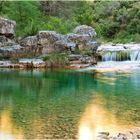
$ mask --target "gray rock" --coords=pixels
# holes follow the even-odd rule
[[[43,55],[54,52],[63,52],[65,51],[69,53],[75,53],[79,51],[77,50],[87,50],[92,52],[96,52],[98,45],[95,39],[96,34],[95,30],[91,27],[86,25],[77,26],[72,33],[66,35],[62,35],[53,31],[39,31],[36,36],[29,36],[23,39],[19,40],[19,45],[15,40],[15,32],[16,22],[0,17],[0,55],[9,58],[15,55],[17,56],[23,54],[36,56]],[[88,58],[81,59],[81,61],[79,57],[79,59],[82,63],[86,63],[91,60]],[[70,59],[76,60],[78,58],[70,57]]]
[[[15,32],[16,22],[11,20],[9,20],[5,18],[0,16],[0,35],[3,35],[8,38],[14,38],[15,36]]]
[[[96,51],[99,45],[96,41],[95,38],[96,34],[95,30],[91,27],[86,25],[80,25],[82,26],[78,26],[74,29],[73,33],[74,31],[74,33],[67,34],[66,37],[66,38],[68,42],[72,42],[76,44],[75,46],[80,50],[89,50],[97,52]]]
[[[68,56],[69,58],[68,57],[69,61],[73,61],[78,60],[83,57],[81,56],[83,55],[76,54],[72,54]]]
[[[9,39],[4,36],[0,36],[0,43],[3,44],[3,43],[13,41]]]
[[[87,35],[93,38],[96,37],[96,33],[94,29],[92,27],[85,25],[80,25],[82,26],[78,26],[72,31],[76,34],[85,35]]]
[[[96,53],[97,49],[98,49],[99,43],[95,41],[91,41],[89,42],[85,45],[89,46],[87,47],[91,49],[93,53]]]
[[[19,61],[20,67],[23,67],[30,68],[28,67],[32,68],[30,67],[34,68],[45,67],[46,66],[45,62],[41,59],[37,59],[35,58],[33,59],[20,59]]]
[[[0,55],[4,57],[5,58],[10,58],[16,55],[16,56],[23,53],[23,50],[24,48],[18,44],[13,44],[12,46],[8,46],[2,47],[0,49]]]
[[[43,47],[42,52],[42,54],[51,53],[51,52],[55,52],[55,48],[54,43],[55,45],[56,41],[60,40],[64,37],[62,35],[57,33],[54,31],[39,31],[38,35],[37,33],[38,40],[38,44]]]
[[[66,37],[68,41],[69,42],[73,42],[78,44],[82,43],[86,43],[91,40],[91,37],[89,35],[85,34],[84,35],[71,33],[69,35],[68,33]]]
[[[25,38],[20,41],[20,44],[23,46],[27,47],[28,46],[32,46],[37,47],[38,41],[37,36],[29,36]]]
[[[42,51],[43,47],[39,45],[38,44],[38,40],[37,36],[30,36],[25,38],[21,40],[20,41],[20,45],[24,46],[24,50],[29,51],[30,51],[31,54],[31,51],[33,55],[34,53],[34,56],[37,56],[42,54]]]

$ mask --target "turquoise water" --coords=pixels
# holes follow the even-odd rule
[[[113,134],[129,129],[132,129],[136,127],[140,127],[140,71],[138,70],[118,72],[87,72],[53,71],[25,71],[2,69],[0,72],[0,139],[42,139],[53,138],[72,139],[76,138],[80,140],[85,139],[91,139],[95,137],[98,132],[107,131]]]

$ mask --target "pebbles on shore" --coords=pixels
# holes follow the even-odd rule
[[[128,131],[123,133],[119,133],[115,136],[110,135],[110,133],[108,132],[99,132],[97,137],[96,140],[140,140],[140,128],[138,128],[132,131]]]

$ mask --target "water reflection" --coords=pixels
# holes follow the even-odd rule
[[[109,111],[103,104],[100,103],[107,102],[103,99],[102,95],[98,94],[97,95],[95,99],[86,107],[85,111],[82,116],[80,120],[79,131],[79,140],[95,140],[99,132],[108,132],[112,135],[116,135],[120,132],[123,132],[127,130],[135,128],[133,125],[123,124],[122,124],[114,113]]]
[[[4,111],[4,112],[0,114],[0,139],[3,140],[12,140],[19,139],[23,139],[22,130],[20,129],[17,130],[17,129],[12,126],[14,126],[11,119],[10,114],[10,112],[8,111]],[[11,133],[12,131],[12,135]],[[16,135],[13,135],[14,134]]]
[[[72,139],[79,138],[80,140],[89,138],[89,140],[94,138],[98,131],[110,131],[111,133],[115,133],[123,129],[125,130],[127,127],[140,126],[140,104],[139,100],[140,94],[140,88],[137,86],[140,85],[140,72],[124,73],[126,74],[116,72],[110,73],[86,73],[74,72],[50,71],[46,72],[32,71],[1,71],[0,74],[0,139],[6,138],[15,139]]]

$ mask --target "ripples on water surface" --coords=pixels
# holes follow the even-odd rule
[[[80,140],[87,140],[94,139],[96,134],[103,131],[108,131],[114,134],[128,129],[132,129],[140,126],[140,74],[140,70],[133,70],[124,72],[94,72],[88,73],[82,72],[50,71],[46,72],[32,71],[18,71],[0,70],[0,139],[43,139],[52,138],[56,139],[59,138],[68,139],[77,138]]]

